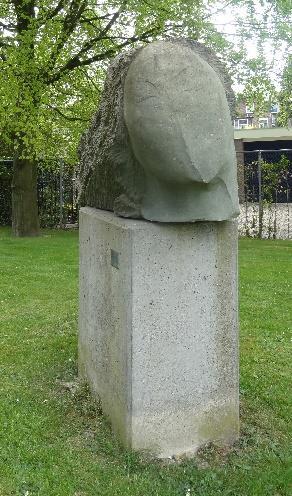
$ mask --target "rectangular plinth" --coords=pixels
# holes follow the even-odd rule
[[[163,224],[119,218],[111,213],[87,207],[80,210],[80,296],[79,319],[79,368],[81,376],[88,381],[92,390],[101,400],[103,411],[110,419],[114,430],[126,446],[149,451],[157,456],[164,457],[196,451],[201,446],[210,441],[225,443],[232,443],[238,437],[238,334],[237,309],[237,221],[184,224]]]

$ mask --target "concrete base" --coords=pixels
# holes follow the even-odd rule
[[[109,212],[86,207],[80,210],[80,305],[79,328],[79,368],[81,376],[87,380],[92,390],[101,400],[103,411],[110,419],[114,430],[126,447],[150,451],[154,456],[165,457],[193,452],[207,442],[232,443],[238,436],[238,335],[237,310],[237,221],[196,223],[192,224],[161,224],[120,218]]]

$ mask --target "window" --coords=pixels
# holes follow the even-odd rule
[[[273,104],[272,106],[271,104],[270,111],[271,113],[275,114],[279,113],[279,105],[277,104]]]
[[[268,126],[268,118],[259,118],[259,127],[262,128],[267,128]]]
[[[234,122],[234,128],[237,129],[243,129],[249,127],[249,119],[245,118],[247,119],[235,119]]]

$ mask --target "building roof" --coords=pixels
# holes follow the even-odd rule
[[[262,128],[244,129],[234,130],[234,139],[241,139],[245,142],[260,141],[265,141],[292,140],[292,128],[285,128],[276,127],[272,128]]]

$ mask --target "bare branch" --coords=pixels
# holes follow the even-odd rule
[[[80,21],[80,23],[88,23],[93,26],[94,26],[93,22],[95,21],[102,20],[109,18],[110,16],[109,14],[105,14],[101,16],[85,17],[81,16]]]
[[[92,77],[88,74],[88,72],[81,67],[79,69],[86,78],[87,78],[98,93],[101,93],[101,89],[100,88],[96,83]]]
[[[62,22],[63,26],[62,31],[60,35],[58,40],[57,40],[48,63],[48,67],[53,68],[57,59],[64,46],[68,40],[70,36],[78,24],[79,20],[87,5],[87,0],[83,0],[80,5],[80,0],[72,0],[70,5],[69,10]]]
[[[110,30],[121,14],[128,0],[124,0],[118,11],[114,13],[110,20],[103,30],[100,31],[98,35],[85,43],[81,49],[73,58],[77,58],[79,59],[83,54],[87,52],[98,42],[106,38],[106,35]]]
[[[64,8],[66,1],[67,0],[60,0],[56,7],[48,13],[44,21],[52,19],[54,17]]]
[[[35,0],[27,0],[26,2],[22,2],[19,0],[11,0],[11,2],[14,6],[15,11],[17,19],[17,24],[16,28],[19,35],[20,34],[29,29],[29,25],[30,26],[33,19],[35,19]]]
[[[101,31],[100,36],[101,39],[105,36],[114,24],[123,11],[127,3],[127,0],[124,0],[121,5],[117,12],[115,12],[110,20],[103,30]]]
[[[6,24],[1,21],[0,22],[0,27],[2,27],[2,28],[10,31],[15,30],[17,26],[14,24],[10,23]]]
[[[65,73],[79,67],[82,67],[90,65],[95,62],[101,61],[110,58],[116,54],[119,50],[136,42],[141,41],[147,41],[149,37],[153,36],[157,31],[157,27],[152,29],[138,36],[134,36],[130,37],[124,42],[115,46],[115,47],[86,59],[81,60],[77,55],[70,59],[64,66],[60,68],[58,72],[50,78],[47,79],[47,85],[60,80]]]
[[[48,105],[49,108],[54,111],[58,114],[63,118],[69,121],[76,121],[87,122],[88,120],[89,119],[84,119],[79,117],[73,116],[69,116],[65,114],[58,108],[51,105]]]

